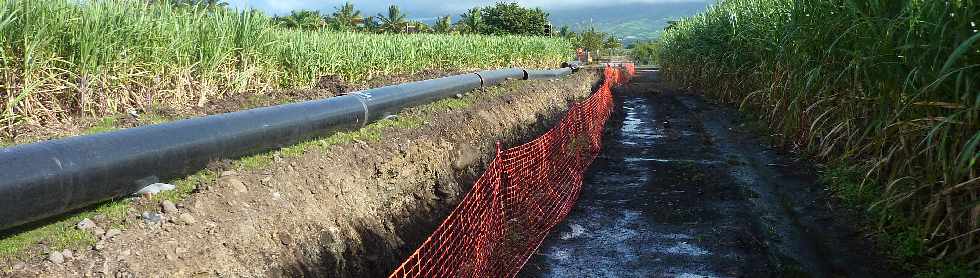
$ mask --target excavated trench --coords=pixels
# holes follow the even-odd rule
[[[495,140],[510,145],[522,143],[549,128],[561,116],[568,102],[587,97],[597,78],[586,72],[556,81],[512,82],[467,96],[465,107],[433,106],[407,110],[401,117],[424,116],[419,126],[381,128],[379,141],[355,140],[323,150],[308,151],[296,157],[276,157],[270,165],[257,169],[232,169],[230,174],[201,183],[193,196],[177,204],[182,213],[191,213],[200,220],[195,226],[166,223],[158,230],[139,225],[139,211],[131,210],[123,233],[99,250],[77,250],[75,258],[61,265],[32,260],[26,268],[0,275],[57,277],[78,276],[149,277],[215,276],[268,276],[383,277],[423,241],[466,191],[493,155]],[[757,136],[740,130],[737,111],[705,101],[698,96],[678,93],[661,83],[654,72],[641,72],[632,83],[615,91],[616,107],[606,131],[603,152],[587,173],[582,195],[567,220],[557,227],[520,274],[529,277],[896,277],[849,220],[849,212],[835,207],[833,199],[816,182],[812,166],[765,146]],[[239,192],[226,184],[234,178],[248,189]]]
[[[177,203],[179,214],[162,214],[164,219],[173,220],[180,214],[192,214],[197,222],[164,221],[160,227],[144,226],[139,215],[146,210],[159,211],[159,204],[137,204],[127,211],[122,233],[106,241],[98,248],[75,250],[73,258],[60,264],[54,264],[40,257],[0,264],[0,276],[29,277],[74,277],[78,276],[141,277],[235,276],[240,277],[384,277],[416,248],[456,204],[495,153],[495,142],[516,145],[539,135],[560,118],[571,102],[587,97],[599,79],[595,73],[581,72],[556,80],[514,81],[469,93],[459,98],[405,110],[388,124],[341,136],[346,141],[324,148],[313,148],[288,156],[273,155],[264,166],[253,168],[218,165],[212,170],[220,174],[212,179],[200,181],[191,197]]]
[[[833,198],[817,183],[814,167],[765,145],[757,136],[741,129],[739,112],[727,107],[710,103],[695,95],[678,93],[659,81],[656,71],[641,71],[631,84],[614,91],[616,108],[607,128],[603,151],[586,174],[582,195],[567,219],[557,227],[525,267],[520,276],[527,277],[888,277],[903,276],[890,270],[886,261],[872,251],[873,246],[856,227],[852,212],[836,207]]]

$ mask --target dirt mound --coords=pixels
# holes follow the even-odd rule
[[[345,93],[349,91],[349,86],[344,82],[342,78],[336,75],[327,75],[325,76],[321,76],[317,82],[316,89],[325,90],[331,93],[335,96],[340,95]]]
[[[179,212],[163,214],[164,222],[158,229],[142,224],[139,211],[129,211],[130,218],[136,222],[98,250],[75,250],[74,259],[58,265],[37,258],[10,275],[69,276],[92,275],[153,277],[214,276],[317,276],[340,277],[384,276],[414,249],[456,204],[493,154],[495,141],[515,144],[538,135],[564,110],[570,99],[586,97],[597,78],[592,74],[580,73],[560,81],[517,81],[469,94],[461,99],[449,100],[408,110],[387,125],[379,125],[374,139],[356,139],[327,148],[315,148],[293,157],[275,157],[273,163],[258,169],[228,169],[218,177],[198,185],[198,192],[177,205]],[[191,215],[195,223],[189,224],[181,217]]]

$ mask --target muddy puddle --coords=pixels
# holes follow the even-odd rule
[[[523,269],[522,277],[893,277],[902,275],[891,271],[886,261],[873,252],[874,248],[850,219],[851,212],[838,209],[829,195],[818,183],[812,166],[767,147],[754,135],[739,130],[738,112],[726,107],[709,103],[698,96],[674,92],[660,82],[655,71],[643,72],[629,85],[616,91],[616,110],[608,125],[603,152],[587,173],[582,195],[568,218],[556,228]]]

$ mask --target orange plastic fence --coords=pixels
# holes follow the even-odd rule
[[[503,150],[498,143],[496,156],[457,207],[421,246],[392,273],[389,277],[512,277],[516,275],[552,229],[566,217],[577,199],[581,188],[584,172],[600,151],[603,130],[612,108],[611,88],[627,81],[635,72],[633,65],[627,64],[620,68],[605,67],[603,85],[587,100],[573,105],[559,124],[538,138],[519,146]]]

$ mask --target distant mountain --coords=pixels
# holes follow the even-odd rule
[[[579,31],[587,29],[592,24],[598,30],[612,34],[617,37],[622,38],[627,43],[640,40],[652,40],[658,38],[668,21],[682,18],[694,15],[706,9],[712,1],[704,2],[684,2],[647,4],[643,3],[627,4],[586,9],[550,10],[550,18],[556,30],[564,25],[569,26],[572,30]]]

